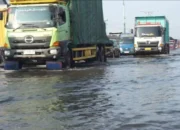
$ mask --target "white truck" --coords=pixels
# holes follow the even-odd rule
[[[144,52],[147,53],[154,53],[169,54],[169,23],[165,16],[149,16],[145,17],[136,17],[135,20],[135,38],[134,42],[135,54]]]

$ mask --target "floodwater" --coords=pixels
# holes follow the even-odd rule
[[[180,50],[176,50],[169,55],[138,57],[124,56],[119,59],[110,59],[106,65],[77,68],[71,70],[57,71],[48,71],[41,69],[34,69],[19,71],[5,71],[1,70],[0,75],[0,130],[176,130],[180,129]]]

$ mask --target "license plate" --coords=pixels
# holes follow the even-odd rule
[[[146,51],[151,51],[151,48],[145,48]]]
[[[129,53],[129,51],[124,51],[124,53]]]
[[[24,54],[27,55],[34,55],[35,53],[35,51],[33,50],[24,50]]]

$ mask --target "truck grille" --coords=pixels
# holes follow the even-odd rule
[[[10,45],[12,49],[29,49],[44,48],[48,48],[51,40],[51,36],[47,37],[34,37],[34,39],[32,43],[26,43],[24,38],[22,37],[17,38],[19,37],[10,37],[9,40]]]
[[[138,47],[158,47],[159,42],[157,41],[155,42],[148,42],[150,43],[146,42],[138,42]]]

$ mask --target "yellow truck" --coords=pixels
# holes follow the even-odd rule
[[[5,27],[6,21],[7,13],[6,9],[7,11],[7,5],[3,5],[5,4],[1,5],[0,6],[0,54],[1,58],[0,59],[0,63],[2,63],[3,59],[3,49],[4,51],[3,47],[4,49],[5,37]]]

